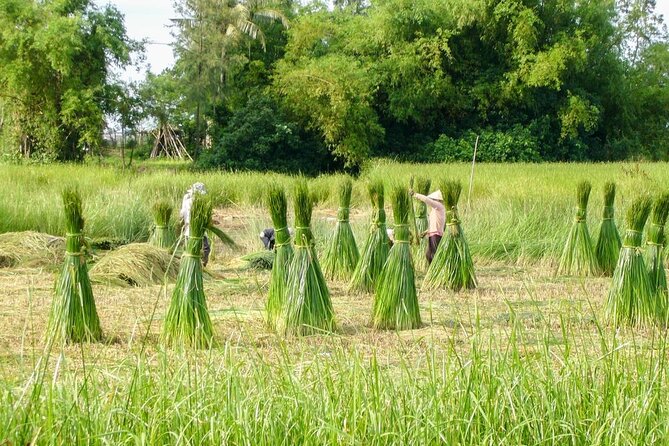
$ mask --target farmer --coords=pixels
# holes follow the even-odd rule
[[[426,254],[426,258],[429,264],[431,263],[441,240],[443,235],[445,224],[445,208],[441,191],[437,190],[426,196],[410,190],[410,195],[423,202],[431,208],[428,217],[428,229],[421,237],[428,235],[428,242]]]
[[[266,228],[260,232],[259,237],[262,242],[265,249],[269,251],[274,250],[275,244],[275,232],[274,228]],[[292,228],[288,229],[290,235],[292,236],[294,232]]]
[[[182,234],[185,240],[188,240],[190,225],[190,215],[194,194],[206,194],[206,189],[204,183],[198,182],[192,185],[187,191],[183,198],[180,213],[180,217],[183,223]],[[203,237],[203,252],[202,263],[205,268],[207,264],[210,252],[210,244],[206,232]]]

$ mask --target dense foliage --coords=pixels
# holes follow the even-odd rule
[[[567,0],[552,2],[536,0],[340,0],[331,8],[316,0],[305,4],[291,0],[179,0],[174,67],[158,76],[150,76],[139,90],[145,114],[178,127],[202,168],[319,171],[361,164],[372,156],[421,161],[471,160],[475,145],[481,161],[669,159],[669,38],[661,17],[655,13],[655,0]],[[76,101],[64,93],[65,101],[34,101],[34,94],[21,93],[33,103],[2,96],[5,135],[22,136],[52,147],[89,144],[98,136],[107,84],[85,79],[79,71],[107,68],[109,64],[127,61],[128,42],[113,8],[98,12],[84,1],[77,4],[81,19],[94,25],[101,15],[108,38],[78,46],[55,56],[55,46],[33,43],[43,41],[42,33],[56,25],[35,25],[18,30],[4,25],[0,58],[4,62],[21,59],[19,65],[0,68],[2,84],[15,91],[20,65],[39,62],[58,74],[56,85],[77,85]],[[19,20],[25,9],[51,11],[67,1],[25,2],[2,0],[3,20]],[[102,47],[105,57],[87,68],[70,64]],[[53,85],[37,69],[21,85]],[[31,42],[34,54],[14,54],[18,38]],[[37,128],[31,127],[36,109],[46,117]],[[78,158],[62,148],[55,151],[62,159]]]
[[[122,67],[130,62],[130,53],[139,46],[127,37],[122,16],[117,9],[109,5],[99,9],[91,0],[0,0],[0,139],[4,145],[27,157],[38,157],[43,159],[80,160],[87,151],[92,151],[100,145],[105,116],[116,112],[124,99],[124,90],[109,76],[113,67]]]

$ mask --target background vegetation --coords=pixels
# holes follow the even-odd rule
[[[536,161],[653,159],[666,160],[669,156],[669,39],[661,17],[654,13],[655,0],[602,0],[545,2],[537,0],[364,0],[336,1],[331,9],[317,0],[303,4],[292,0],[179,0],[174,67],[137,85],[123,85],[109,75],[111,66],[125,66],[140,46],[126,37],[121,16],[113,7],[96,8],[90,1],[56,0],[36,1],[0,0],[0,128],[5,156],[12,158],[78,160],[99,149],[104,116],[114,116],[129,133],[144,119],[175,124],[201,168],[315,173],[346,168],[356,171],[371,157],[389,157],[418,162],[464,161],[470,159],[478,136],[482,161]]]

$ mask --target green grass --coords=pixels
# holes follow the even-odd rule
[[[573,215],[573,178],[588,178],[597,191],[609,180],[617,181],[617,208],[624,211],[640,192],[669,183],[667,164],[580,164],[478,165],[470,209],[463,195],[460,214],[475,261],[480,288],[457,295],[447,291],[419,292],[418,302],[424,326],[417,330],[379,332],[370,327],[371,296],[349,293],[338,283],[330,288],[337,329],[334,333],[284,339],[268,331],[263,314],[270,272],[231,268],[226,261],[243,253],[225,250],[203,282],[213,326],[213,348],[193,351],[165,348],[159,338],[172,287],[122,288],[93,284],[97,307],[105,332],[105,343],[50,345],[43,340],[52,297],[54,273],[37,268],[0,269],[0,431],[0,445],[277,444],[367,444],[372,445],[463,444],[629,445],[669,443],[669,371],[666,366],[668,333],[664,327],[626,328],[607,325],[604,308],[611,278],[557,278],[552,275]],[[257,233],[269,224],[269,215],[259,204],[268,177],[288,187],[295,179],[277,175],[208,173],[201,176],[184,170],[154,169],[128,172],[90,166],[0,166],[0,185],[5,193],[0,205],[0,231],[35,229],[62,235],[59,190],[75,183],[83,195],[87,235],[142,239],[151,223],[150,206],[157,194],[178,205],[187,186],[198,180],[205,182],[218,207],[225,206],[219,222],[247,252],[260,250]],[[364,184],[372,176],[407,184],[411,174],[461,180],[466,191],[469,166],[376,163],[355,180],[351,209],[352,228],[361,241],[369,225],[369,206]],[[340,179],[339,175],[312,179],[309,188],[320,196],[312,223],[317,249],[321,250],[332,225],[325,220],[337,206],[337,196],[328,192]],[[601,194],[592,194],[591,209],[601,209]],[[592,212],[591,226],[599,222],[599,212]]]

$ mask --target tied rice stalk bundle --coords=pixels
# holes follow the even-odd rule
[[[650,197],[641,197],[634,202],[627,212],[626,217],[627,228],[623,239],[623,243],[607,299],[606,312],[608,318],[617,325],[645,325],[653,322],[658,315],[657,300],[654,294],[644,260],[641,246],[643,229],[648,218],[652,203]]]
[[[176,236],[170,224],[171,216],[173,212],[173,208],[171,204],[167,202],[161,201],[154,204],[153,208],[154,226],[152,233],[149,239],[149,243],[152,245],[160,248],[169,249],[173,248],[176,241]]]
[[[443,237],[438,247],[432,262],[429,266],[423,284],[424,288],[430,290],[445,288],[457,291],[476,288],[477,284],[472,257],[460,221],[457,207],[462,189],[461,183],[457,181],[445,181],[440,184],[441,190],[444,195],[446,214],[446,226]]]
[[[666,273],[664,268],[666,243],[665,226],[669,212],[669,193],[666,193],[657,198],[653,206],[651,221],[647,236],[646,263],[648,269],[650,280],[650,285],[658,300],[659,307],[662,311],[666,311],[668,294]]]
[[[604,209],[597,242],[595,248],[595,252],[600,272],[606,276],[612,276],[616,266],[622,243],[621,238],[614,220],[614,204],[616,188],[615,183],[607,182],[604,188]]]
[[[102,332],[90,282],[86,260],[82,250],[85,243],[83,234],[84,224],[80,194],[74,189],[65,189],[62,194],[66,223],[66,255],[62,269],[56,283],[54,299],[50,315],[48,332],[51,338],[68,342],[86,342],[97,341],[102,338]]]
[[[323,268],[326,277],[330,279],[350,280],[358,262],[360,256],[349,220],[351,196],[352,192],[352,182],[350,178],[346,178],[340,185],[339,194],[339,200],[340,206],[338,210],[338,219],[333,236],[331,237],[324,253]]]
[[[0,268],[7,267],[24,266],[29,267],[50,266],[62,263],[65,244],[65,239],[51,235],[30,231],[12,232],[0,234]]]
[[[274,251],[259,251],[261,252],[256,252],[242,256],[241,259],[247,263],[246,268],[254,270],[271,270],[273,267],[275,255]]]
[[[368,184],[368,193],[372,204],[373,210],[372,219],[368,236],[363,247],[361,255],[352,276],[349,288],[353,292],[374,292],[377,280],[387,259],[390,248],[390,240],[387,233],[386,220],[386,215],[384,207],[384,187],[382,181],[378,180],[374,180]]]
[[[146,243],[135,243],[123,246],[103,256],[90,270],[91,279],[95,282],[120,286],[131,286],[144,287],[163,283],[165,281],[174,281],[177,277],[179,270],[179,260],[175,258],[165,249]]]
[[[203,238],[207,229],[212,227],[212,202],[206,195],[195,193],[193,199],[190,215],[190,231],[186,244],[186,248],[180,262],[180,268],[172,295],[170,307],[165,318],[162,335],[164,340],[169,344],[178,344],[198,348],[210,346],[213,338],[213,329],[206,302],[206,298],[203,287],[202,254]]]
[[[410,217],[411,198],[404,187],[398,185],[393,189],[392,198],[395,241],[390,251],[377,284],[372,318],[373,326],[378,329],[390,329],[401,330],[418,328],[421,324],[415,281],[415,274],[410,245],[411,234],[409,221]]]
[[[598,264],[593,245],[587,226],[587,206],[591,189],[591,183],[584,181],[577,186],[577,201],[578,203],[575,220],[570,229],[562,254],[557,271],[557,275],[569,275],[590,276],[598,274]]]
[[[425,254],[428,246],[428,238],[424,235],[428,229],[428,219],[427,206],[424,202],[416,200],[412,200],[414,208],[416,229],[419,239],[418,244],[414,248],[414,256],[415,266],[417,270],[426,271],[429,265]],[[420,194],[425,195],[429,193],[431,185],[431,180],[423,177],[417,177],[415,181],[415,191]]]
[[[283,188],[275,184],[270,187],[268,195],[268,205],[275,232],[275,255],[272,266],[267,304],[266,305],[267,323],[272,328],[276,328],[276,323],[285,305],[289,270],[292,259],[294,254],[287,222],[287,201],[285,192]]]
[[[285,303],[276,323],[277,331],[286,335],[307,335],[325,331],[333,331],[335,327],[334,314],[327,285],[316,255],[313,235],[310,227],[313,203],[305,180],[299,180],[296,185],[294,195],[295,225],[295,242],[293,259],[290,265],[286,288]]]

